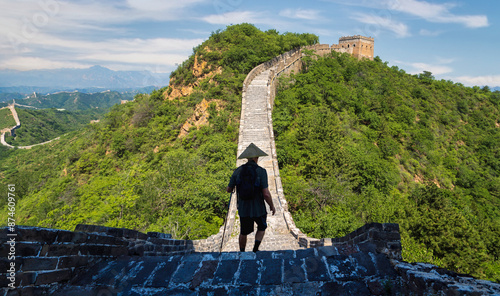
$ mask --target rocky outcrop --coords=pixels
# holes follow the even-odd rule
[[[196,54],[194,58],[194,62],[193,66],[191,70],[193,75],[196,79],[196,81],[192,83],[186,85],[182,84],[176,84],[176,78],[174,77],[171,78],[169,83],[170,87],[164,94],[164,95],[167,100],[171,100],[188,96],[193,93],[194,89],[199,86],[202,81],[208,78],[210,82],[213,82],[212,78],[217,74],[222,74],[222,69],[220,66],[215,68],[207,64],[209,63],[203,59],[203,55]],[[207,46],[204,50],[206,52],[210,52],[210,50]]]

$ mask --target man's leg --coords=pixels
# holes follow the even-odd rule
[[[257,252],[264,236],[266,228],[267,228],[267,223],[266,221],[267,215],[264,215],[260,217],[254,220],[257,224],[257,231],[255,237],[255,244],[253,250],[253,252]]]
[[[255,242],[253,250],[253,252],[257,252],[260,245],[264,236],[265,232],[265,230],[263,231],[257,231],[255,237]]]
[[[262,241],[263,238],[265,233],[265,229],[264,231],[257,231],[255,237],[256,240],[261,241]]]
[[[239,243],[240,251],[242,252],[246,251],[245,250],[247,239],[247,235],[241,235],[240,233],[239,238]]]

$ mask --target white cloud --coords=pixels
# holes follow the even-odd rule
[[[430,72],[434,75],[440,75],[452,72],[454,68],[448,67],[450,66],[436,64],[420,63],[412,63],[409,65],[413,68],[408,72],[414,74],[423,73],[424,71],[428,71]]]
[[[408,37],[410,34],[407,25],[401,22],[395,21],[390,15],[386,16],[382,16],[371,14],[358,13],[352,17],[359,22],[370,25],[371,26],[366,29],[371,32],[370,36],[371,35],[377,36],[380,29],[383,29],[394,32],[398,37]]]
[[[294,19],[313,20],[317,21],[317,20],[321,19],[320,12],[321,11],[309,9],[285,9],[281,11],[280,11],[279,15],[285,17]]]
[[[90,64],[81,63],[66,61],[59,61],[41,58],[39,57],[15,57],[10,59],[0,61],[0,69],[13,69],[22,71],[29,70],[49,69],[68,68],[87,68]]]
[[[214,24],[221,24],[225,25],[241,23],[263,23],[260,17],[260,13],[253,11],[232,11],[234,12],[229,12],[221,14],[215,14],[206,16],[201,19],[207,23]]]
[[[390,10],[393,10],[402,12],[422,18],[430,22],[443,23],[458,23],[470,28],[477,28],[489,26],[488,19],[486,15],[457,15],[450,12],[450,9],[454,7],[455,5],[448,3],[440,4],[430,3],[425,1],[411,0],[388,0],[386,3]]]
[[[467,86],[483,86],[487,85],[491,87],[500,87],[500,75],[488,75],[484,76],[461,76],[450,79],[453,81],[459,82]]]
[[[114,70],[128,70],[161,67],[161,72],[167,72],[175,69],[175,64],[184,61],[191,53],[192,48],[202,43],[204,39],[186,39],[164,38],[143,39],[139,38],[125,39],[113,39],[102,41],[83,40],[63,38],[41,34],[30,41],[28,53],[6,58],[0,64],[0,68],[6,68],[22,70],[26,70],[30,67],[36,69],[66,67],[83,67],[96,64],[105,65]],[[30,57],[34,52],[39,52],[43,57]]]
[[[382,0],[378,1],[360,0],[343,1],[339,0],[324,0],[348,6],[353,6],[362,7],[374,10],[381,15],[389,15],[393,17],[400,13],[405,13],[425,20],[429,22],[438,23],[454,23],[461,24],[469,28],[479,28],[489,26],[488,16],[484,15],[459,15],[451,12],[452,9],[458,5],[451,3],[431,3],[426,1],[414,0]]]
[[[454,69],[446,64],[450,64],[455,60],[448,58],[448,59],[437,57],[435,63],[411,62],[395,61],[395,64],[404,69],[407,73],[414,74],[419,74],[425,71],[429,71],[434,75],[439,75],[451,73]]]
[[[169,12],[174,10],[178,10],[187,7],[204,2],[203,0],[188,0],[176,1],[154,0],[126,0],[128,6],[136,10],[141,11],[146,11],[150,12],[152,11],[157,12],[159,11],[164,12]]]

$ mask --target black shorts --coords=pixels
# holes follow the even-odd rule
[[[267,226],[266,220],[267,218],[267,214],[260,217],[240,217],[240,234],[243,235],[247,235],[253,232],[254,230],[254,221],[257,225],[257,229],[258,231],[262,231],[266,230]]]

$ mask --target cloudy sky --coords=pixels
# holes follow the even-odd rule
[[[391,65],[395,65],[410,73],[432,72],[437,79],[447,79],[467,85],[479,85],[500,86],[500,0],[355,0],[288,1],[198,0],[111,0],[107,1],[75,0],[0,0],[0,69],[16,69],[21,70],[67,68],[82,68],[99,65],[115,70],[148,70],[154,72],[170,72],[192,53],[192,48],[206,40],[213,31],[224,28],[228,25],[245,22],[252,23],[262,30],[276,29],[280,32],[307,32],[319,35],[321,43],[338,43],[339,36],[360,35],[375,37],[375,54]]]

